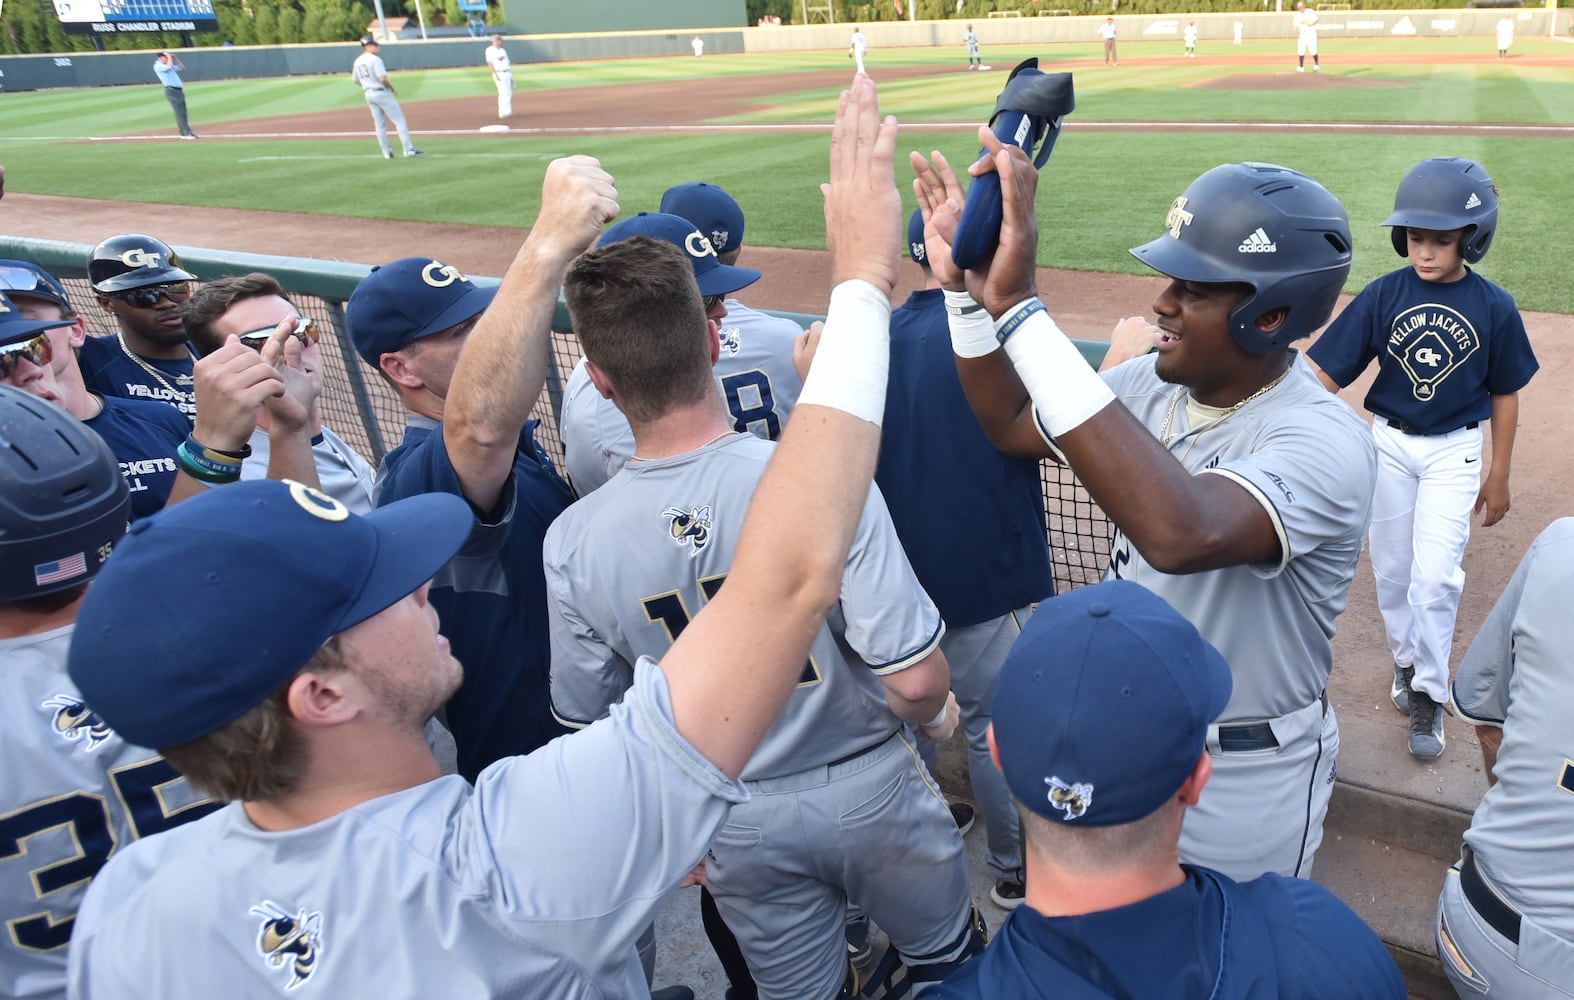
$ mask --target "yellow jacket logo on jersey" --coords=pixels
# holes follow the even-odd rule
[[[301,908],[293,917],[272,900],[265,900],[260,904],[251,908],[250,914],[263,920],[257,940],[258,951],[269,966],[278,969],[290,965],[291,979],[284,989],[293,990],[307,982],[315,970],[322,944],[322,914]]]
[[[97,714],[92,711],[78,698],[62,694],[50,698],[41,705],[45,710],[53,710],[51,723],[54,730],[64,739],[70,742],[82,741],[82,750],[89,752],[94,750],[112,735],[112,731]]]

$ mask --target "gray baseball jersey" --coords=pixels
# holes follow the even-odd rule
[[[775,444],[731,433],[715,443],[670,459],[632,462],[602,488],[571,506],[549,527],[543,548],[552,638],[551,694],[554,714],[566,725],[581,727],[602,716],[629,686],[631,666],[640,656],[659,657],[722,584],[731,566],[744,514]],[[816,638],[797,690],[744,771],[747,781],[795,773],[879,745],[902,725],[886,704],[879,675],[902,670],[934,652],[944,630],[937,611],[912,572],[877,489],[872,488],[848,561],[840,603]]]
[[[1574,665],[1568,653],[1574,646],[1574,622],[1568,613],[1574,598],[1574,518],[1562,518],[1538,535],[1463,659],[1452,690],[1457,713],[1476,725],[1501,725],[1504,734],[1494,770],[1497,782],[1487,790],[1464,837],[1479,865],[1508,903],[1543,929],[1574,945],[1574,899],[1569,890],[1574,864],[1574,730],[1567,713],[1574,702]]]
[[[777,440],[803,385],[792,363],[793,340],[803,331],[796,323],[749,308],[732,299],[726,299],[727,314],[719,330],[720,352],[714,371],[735,431],[749,431],[761,438]],[[620,410],[594,390],[582,361],[575,368],[565,388],[560,425],[570,479],[581,496],[590,493],[611,478],[634,452],[633,434]]]
[[[935,651],[944,630],[938,614],[911,570],[877,488],[871,488],[844,573],[840,601],[814,642],[797,689],[743,772],[752,799],[734,809],[707,855],[707,883],[764,997],[831,996],[845,973],[844,917],[848,898],[861,906],[911,964],[951,962],[967,944],[971,906],[962,844],[948,810],[885,700],[879,675],[903,670]],[[676,458],[630,462],[601,488],[572,506],[549,529],[544,547],[553,643],[551,686],[554,711],[565,724],[580,725],[603,714],[627,687],[628,665],[640,656],[659,656],[721,586],[731,565],[744,512],[776,445],[748,435],[733,434]]]
[[[7,932],[0,936],[0,994],[9,997],[64,997],[66,989],[67,951],[77,912],[90,881],[117,848],[199,817],[217,806],[198,796],[156,752],[126,743],[83,704],[65,669],[72,626],[31,636],[0,640],[0,758],[6,763],[0,769],[0,920]]]
[[[702,856],[731,806],[748,795],[700,756],[673,728],[669,690],[657,665],[641,662],[631,694],[606,720],[522,757],[507,758],[485,769],[473,788],[460,777],[445,777],[367,802],[316,824],[282,833],[259,830],[239,804],[117,855],[83,905],[70,956],[71,990],[75,998],[268,996],[273,995],[372,996],[601,998],[649,995],[633,942],[668,896]]]
[[[342,503],[355,514],[368,514],[374,507],[374,489],[372,468],[358,453],[329,428],[323,427],[311,445],[322,491]],[[255,430],[248,441],[252,454],[242,462],[241,480],[267,478],[271,441],[267,431]]]
[[[385,157],[391,154],[387,134],[387,122],[393,122],[403,147],[404,155],[409,156],[415,152],[401,106],[392,93],[387,90],[382,81],[387,75],[386,67],[380,57],[368,51],[363,51],[352,64],[352,76],[361,87],[374,120],[374,126],[379,144]]]
[[[1214,776],[1198,807],[1188,812],[1182,839],[1182,858],[1245,881],[1271,871],[1290,876],[1308,876],[1330,793],[1338,736],[1333,714],[1319,703],[1331,670],[1334,620],[1344,609],[1369,522],[1376,456],[1368,428],[1350,407],[1322,388],[1298,354],[1282,383],[1227,417],[1193,425],[1187,407],[1188,390],[1159,380],[1151,354],[1128,362],[1104,374],[1119,400],[1159,438],[1171,433],[1168,449],[1192,474],[1222,475],[1248,492],[1270,517],[1281,544],[1277,561],[1182,575],[1159,573],[1118,530],[1112,542],[1109,575],[1143,584],[1184,614],[1231,664],[1235,691],[1218,722],[1230,726],[1267,722],[1273,735],[1269,746],[1236,751],[1221,747],[1217,726],[1210,729],[1209,746],[1214,752]]]

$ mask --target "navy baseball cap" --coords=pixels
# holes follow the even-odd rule
[[[741,207],[723,188],[701,182],[692,182],[669,188],[662,197],[658,211],[688,220],[707,237],[718,254],[739,250],[742,244],[745,222]]]
[[[6,294],[0,292],[0,345],[20,344],[42,331],[59,327],[74,325],[77,320],[30,320],[23,315]]]
[[[404,499],[360,517],[320,491],[289,481],[241,482],[204,493],[133,524],[97,577],[81,607],[68,658],[67,671],[90,707],[128,742],[157,749],[188,744],[239,718],[290,679],[329,638],[385,610],[427,582],[461,548],[474,519],[463,498],[438,492]]]
[[[346,322],[353,347],[370,366],[377,368],[380,355],[400,349],[414,341],[462,324],[484,311],[496,295],[497,285],[479,286],[456,268],[428,257],[409,257],[375,268],[357,285],[346,305]]]
[[[670,243],[685,251],[694,270],[696,281],[702,296],[725,295],[756,282],[762,276],[757,270],[721,264],[710,241],[694,224],[677,215],[642,212],[615,224],[604,231],[596,245],[601,247],[638,236],[644,236]]]
[[[912,260],[916,263],[927,264],[927,253],[923,219],[921,209],[915,209],[910,217],[907,229],[908,248]]]
[[[1152,814],[1178,791],[1204,751],[1208,725],[1222,713],[1232,691],[1232,678],[1224,658],[1166,601],[1139,585],[1114,579],[1047,600],[1032,615],[1002,666],[993,694],[993,729],[1002,770],[1013,796],[1039,816],[1069,824],[1099,827],[1130,823]]]
[[[46,299],[68,310],[73,310],[67,291],[59,280],[32,262],[12,259],[0,259],[0,292],[34,296]]]

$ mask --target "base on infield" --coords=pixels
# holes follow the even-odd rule
[[[510,131],[510,127],[505,124],[498,124],[494,123],[481,126],[477,130],[481,132],[501,133]]]
[[[987,71],[992,70],[992,65],[987,65],[981,64],[977,67],[979,71]]]

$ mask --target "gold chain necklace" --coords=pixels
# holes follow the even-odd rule
[[[1293,358],[1291,362],[1279,376],[1227,409],[1216,418],[1196,430],[1198,436],[1228,419],[1250,403],[1266,394],[1279,385],[1288,375],[1293,365]],[[1172,397],[1160,431],[1161,443],[1167,448],[1177,435],[1171,431],[1172,421],[1179,402],[1190,389],[1183,386]]]
[[[194,393],[176,389],[166,379],[163,374],[141,357],[130,350],[124,340],[124,334],[117,334],[117,341],[123,353],[171,394],[171,401],[176,401],[190,397],[194,400]],[[193,382],[192,376],[177,376],[177,382]],[[194,363],[197,359],[196,354],[188,344],[188,354]]]

